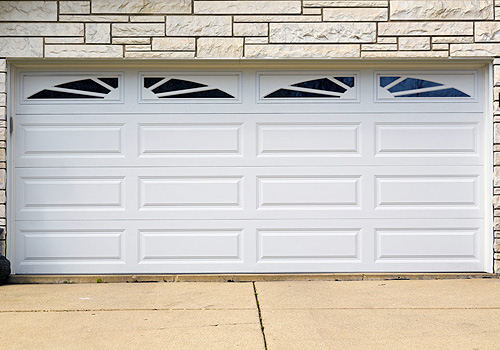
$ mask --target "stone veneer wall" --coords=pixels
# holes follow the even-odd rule
[[[361,58],[399,58],[500,57],[500,0],[265,0],[239,1],[219,0],[87,0],[73,1],[0,1],[0,226],[5,227],[6,137],[6,58],[187,58]],[[495,174],[494,189],[495,271],[500,272],[500,110],[498,106],[500,89],[500,58],[494,61],[494,152]],[[0,238],[0,253],[5,253],[5,233]]]

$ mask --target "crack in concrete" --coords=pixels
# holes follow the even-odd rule
[[[257,308],[258,312],[260,325],[263,338],[264,345],[264,349],[267,350],[267,344],[262,317],[260,305],[258,297],[258,295],[255,282],[252,282],[256,303]]]

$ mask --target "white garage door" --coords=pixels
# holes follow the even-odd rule
[[[17,72],[17,99],[13,138],[15,183],[11,202],[15,223],[14,256],[16,273],[198,273],[232,272],[485,271],[490,269],[487,250],[491,250],[488,207],[489,196],[485,144],[489,139],[484,114],[484,70],[477,68],[464,71],[400,70],[324,70],[308,71],[226,70],[154,71],[125,69],[81,71],[37,71],[28,69]]]

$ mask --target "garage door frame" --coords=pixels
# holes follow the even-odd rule
[[[7,102],[7,126],[9,131],[11,127],[11,118],[15,118],[15,111],[16,71],[20,68],[37,67],[41,69],[52,67],[62,67],[66,69],[85,69],[110,67],[114,70],[132,67],[151,70],[186,70],[190,68],[212,68],[233,70],[246,68],[263,67],[267,69],[299,70],[304,69],[319,70],[324,69],[335,70],[358,69],[436,69],[440,66],[447,69],[465,69],[481,66],[485,67],[484,105],[485,125],[483,145],[484,149],[484,180],[485,207],[490,210],[485,210],[484,265],[484,272],[493,272],[493,244],[494,240],[493,227],[493,209],[492,205],[493,191],[493,107],[493,69],[492,60],[463,59],[437,59],[435,60],[414,60],[410,62],[402,60],[385,61],[377,60],[352,61],[344,60],[329,61],[325,60],[249,60],[244,62],[233,60],[201,60],[194,62],[179,60],[165,62],[141,61],[95,61],[57,60],[51,61],[29,60],[16,60],[8,61]],[[12,133],[7,134],[7,201],[6,205],[7,227],[7,256],[11,261],[15,261],[14,222],[13,198],[15,178],[14,167],[14,142]],[[14,267],[13,274],[17,273]]]

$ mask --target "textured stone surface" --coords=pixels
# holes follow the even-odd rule
[[[459,36],[468,35],[473,35],[473,22],[388,22],[381,22],[378,27],[378,34],[384,36],[421,36],[432,35],[436,36],[453,35]]]
[[[57,1],[0,1],[0,21],[57,21]]]
[[[493,76],[494,84],[496,85],[500,85],[500,66],[496,65],[494,67],[493,65],[494,71],[494,78]],[[498,143],[500,143],[500,139],[499,137],[497,144]],[[500,137],[500,133],[499,136]]]
[[[500,42],[500,22],[476,22],[475,25],[475,42]]]
[[[0,72],[5,72],[6,70],[6,59],[0,59]]]
[[[131,24],[124,24],[120,23],[118,24],[113,24],[112,31],[113,29],[113,36],[120,37],[145,36],[165,36],[165,26],[162,24],[137,23]]]
[[[268,24],[266,23],[235,23],[233,26],[233,35],[236,36],[267,36],[268,34]]]
[[[6,92],[6,73],[0,73],[0,93],[2,93]]]
[[[158,23],[165,22],[165,16],[152,16],[154,15],[148,16],[143,15],[141,16],[130,16],[130,22],[134,22],[153,23]]]
[[[303,0],[304,7],[388,7],[388,0],[332,0],[328,1],[316,0]]]
[[[151,45],[125,45],[125,50],[128,51],[151,51]]]
[[[115,58],[123,56],[123,50],[122,46],[114,45],[45,45],[45,57],[74,58]]]
[[[113,44],[150,44],[151,42],[151,38],[142,38],[137,37],[133,38],[113,38],[112,41]]]
[[[243,38],[200,38],[197,42],[197,57],[204,58],[241,58],[243,55]]]
[[[90,1],[60,1],[59,4],[59,13],[62,14],[89,14],[90,12]]]
[[[461,56],[465,57],[474,56],[478,57],[479,56],[483,57],[500,56],[500,45],[491,43],[492,44],[450,44],[450,56]]]
[[[397,43],[397,38],[395,37],[378,37],[377,39],[377,43],[393,44]]]
[[[191,13],[191,0],[147,0],[149,1],[141,0],[129,0],[125,1],[107,0],[92,0],[92,13],[129,13],[133,14],[144,13],[160,14],[163,13],[167,14],[178,13]]]
[[[399,39],[399,49],[404,51],[421,50],[430,50],[430,37],[402,37],[400,38]]]
[[[244,16],[234,16],[234,23],[241,22],[274,22],[320,22],[322,19],[321,15],[314,15],[302,16],[292,15],[288,16],[270,15],[260,15],[248,16],[242,15]]]
[[[180,51],[164,52],[160,51],[146,52],[137,52],[131,51],[133,52],[126,52],[125,55],[126,58],[145,58],[143,59],[152,58],[173,58],[171,59],[178,58],[194,58],[195,54],[194,52]]]
[[[458,36],[456,37],[432,37],[432,42],[435,43],[450,43],[448,44],[455,43],[472,43],[473,41],[473,37],[471,36]]]
[[[320,8],[303,8],[302,11],[303,14],[308,15],[321,15],[322,13],[322,9]]]
[[[230,16],[168,16],[166,20],[166,36],[232,36],[232,22]]]
[[[240,0],[236,1],[194,1],[194,13],[197,14],[301,14],[301,1],[279,1],[275,0],[271,1],[258,0],[250,1],[243,1]]]
[[[268,38],[266,37],[246,37],[245,40],[245,44],[263,44],[268,43]]]
[[[394,43],[395,44],[383,44],[377,43],[379,44],[362,44],[361,49],[362,47],[362,51],[393,51],[398,49],[398,45]]]
[[[321,42],[336,43],[348,43],[365,42],[367,43],[376,41],[376,25],[372,23],[283,23],[270,23],[270,42],[275,43],[317,43]]]
[[[84,42],[84,37],[45,37],[45,44],[55,44],[70,43],[83,44]]]
[[[153,38],[152,43],[152,49],[162,51],[195,51],[195,38],[174,38],[168,37],[170,38]]]
[[[388,8],[325,8],[323,11],[323,21],[354,21],[386,21],[388,18]]]
[[[449,44],[432,44],[432,50],[449,50]]]
[[[245,45],[245,57],[250,58],[333,58],[360,57],[360,46],[352,44],[334,44],[312,45],[303,45],[297,44],[288,45]]]
[[[43,38],[0,38],[0,57],[20,58],[23,57],[43,57]]]
[[[362,53],[361,57],[374,58],[431,58],[448,57],[448,52],[446,51],[391,51],[384,52],[382,51],[367,51]]]
[[[126,16],[104,15],[87,15],[89,16],[81,15],[59,15],[59,22],[105,22],[109,23],[114,22],[128,22],[130,17]]]
[[[390,14],[391,20],[437,20],[441,19],[452,20],[479,19],[493,19],[493,0],[414,0],[410,1],[406,0],[391,0],[390,7]]]
[[[85,43],[102,43],[106,44],[111,42],[111,25],[107,23],[87,23],[85,26]]]
[[[27,37],[34,36],[83,36],[84,31],[83,24],[77,23],[22,23],[12,22],[10,23],[0,23],[0,36],[23,36]]]

